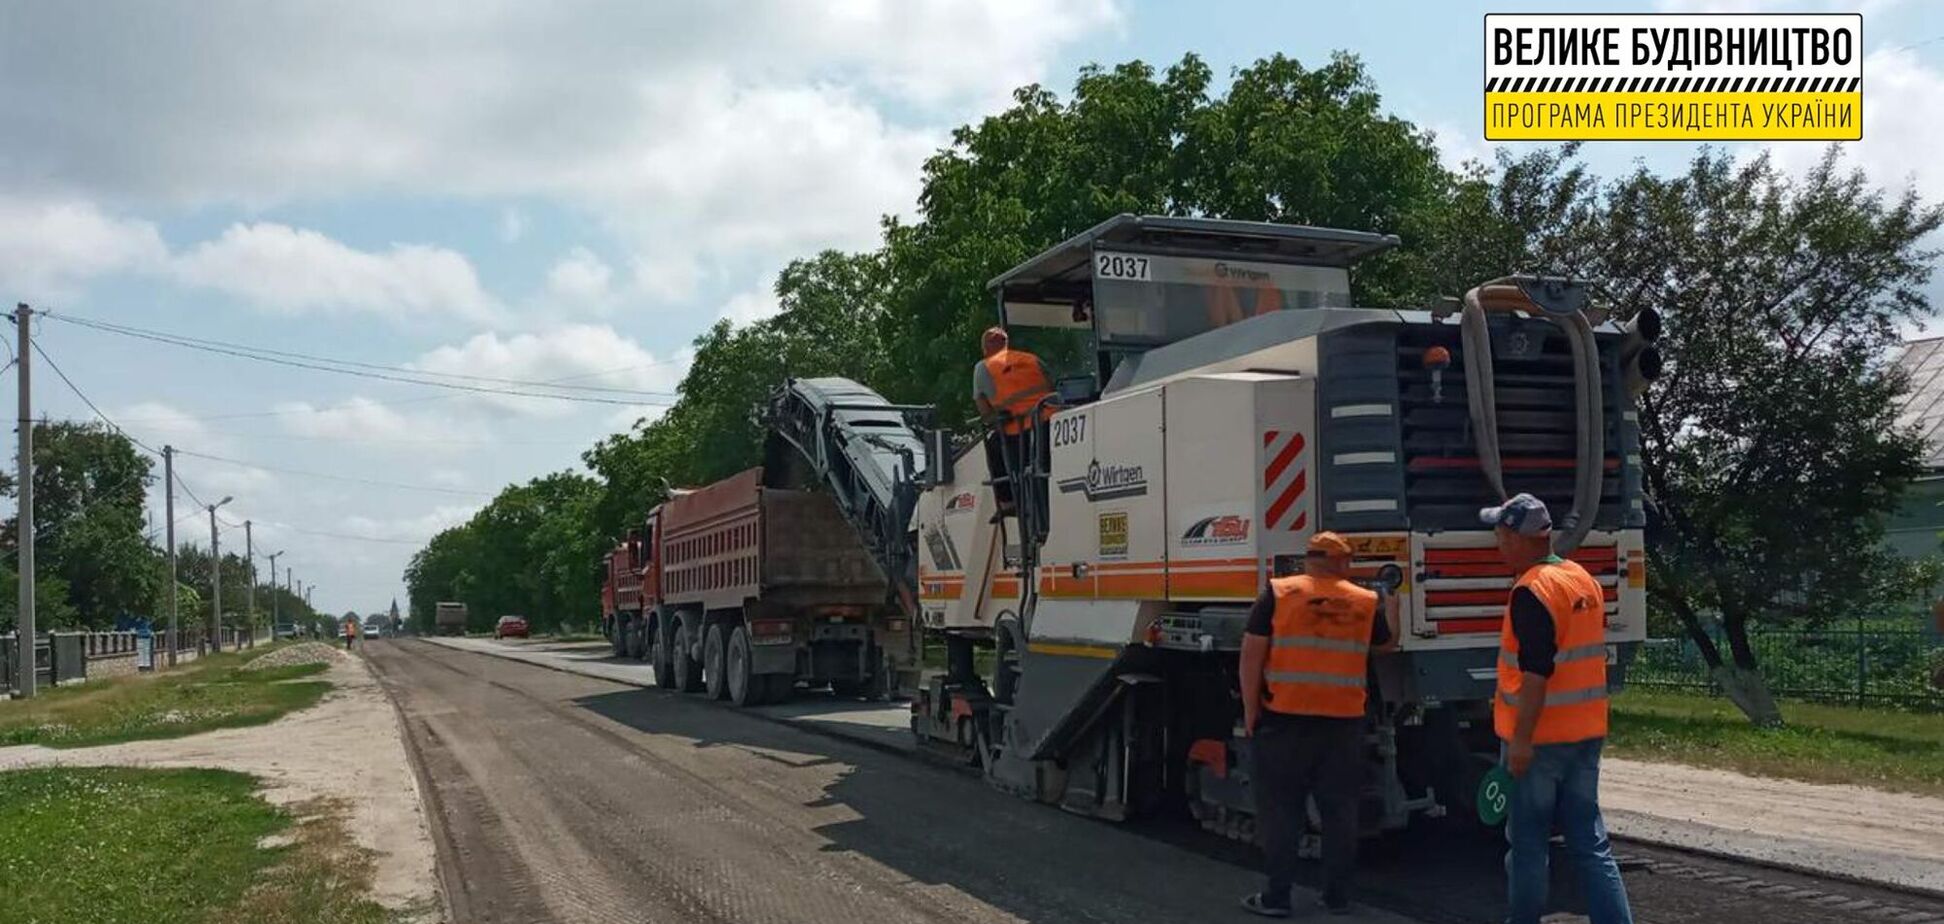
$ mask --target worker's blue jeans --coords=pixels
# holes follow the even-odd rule
[[[1632,924],[1626,891],[1611,850],[1598,803],[1598,777],[1603,738],[1580,742],[1537,746],[1529,769],[1517,780],[1506,821],[1509,924],[1537,924],[1546,909],[1549,886],[1549,840],[1555,828],[1564,836],[1565,854],[1577,872],[1591,924]]]

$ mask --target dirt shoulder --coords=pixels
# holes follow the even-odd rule
[[[323,675],[333,686],[318,705],[256,727],[226,729],[179,738],[60,750],[33,745],[0,748],[0,770],[55,766],[206,767],[245,772],[264,780],[264,798],[282,807],[328,799],[348,806],[348,831],[359,845],[376,852],[372,899],[410,919],[429,922],[442,918],[432,842],[394,708],[361,657],[336,660]]]
[[[1684,848],[1736,855],[1805,871],[1875,881],[1944,896],[1944,799],[1840,784],[1824,784],[1751,776],[1732,771],[1607,757],[1601,765],[1601,802],[1613,834]]]

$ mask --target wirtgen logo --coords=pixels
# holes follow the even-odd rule
[[[1860,140],[1862,129],[1862,18],[1860,14],[1488,14],[1484,21],[1484,127],[1487,140]]]
[[[1096,461],[1089,465],[1085,476],[1063,479],[1058,484],[1061,493],[1083,492],[1090,502],[1146,495],[1147,485],[1143,468],[1138,465],[1102,464]]]

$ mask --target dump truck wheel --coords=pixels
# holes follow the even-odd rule
[[[672,673],[677,688],[685,692],[697,692],[703,690],[702,664],[692,655],[693,645],[690,626],[687,620],[679,620],[674,635],[674,650],[672,654],[673,668]]]
[[[746,628],[738,625],[730,634],[725,655],[728,691],[730,700],[738,707],[748,707],[758,705],[765,701],[768,685],[760,676],[753,673],[753,657]]]
[[[628,617],[625,625],[626,647],[625,657],[638,660],[643,656],[644,638],[642,619],[637,615]]]
[[[664,689],[675,689],[676,680],[673,656],[674,649],[671,639],[671,634],[666,625],[667,616],[656,614],[650,626],[648,637],[649,659],[654,672],[655,682],[658,687]]]
[[[714,700],[726,699],[728,692],[725,666],[726,654],[721,625],[718,623],[709,625],[704,634],[703,655],[703,669],[706,698]]]

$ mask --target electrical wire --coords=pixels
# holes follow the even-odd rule
[[[408,370],[374,364],[311,357],[259,348],[235,346],[218,341],[208,341],[54,314],[60,321],[97,330],[185,348],[272,364],[370,379],[484,394],[618,406],[669,406],[675,394],[595,386],[566,386],[527,381]],[[530,387],[545,387],[600,391],[636,396],[626,399],[574,394],[555,394],[440,380],[434,375]]]
[[[114,322],[43,312],[43,314],[79,325],[122,334],[158,337],[189,344],[226,348],[259,354],[373,370],[396,372],[433,378],[446,378],[518,386],[554,388],[664,397],[675,397],[672,393],[650,390],[597,385],[565,385],[561,383],[674,363],[679,360],[657,360],[613,369],[549,380],[527,380],[418,369],[410,367],[336,358],[174,333]]]
[[[132,443],[153,455],[160,457],[162,453],[135,437],[110,418],[71,380],[54,360],[47,354],[38,341],[32,341],[30,345],[34,352],[42,358],[68,388],[72,392],[109,428]]]
[[[421,545],[430,540],[418,539],[402,539],[350,534],[302,528],[280,523],[264,522],[274,528],[309,536],[342,540],[417,546]]]
[[[491,497],[492,493],[434,486],[394,482],[272,466],[250,461],[236,459],[184,449],[176,447],[175,454],[222,463],[303,477],[309,477],[348,482],[372,486],[471,497]]]

